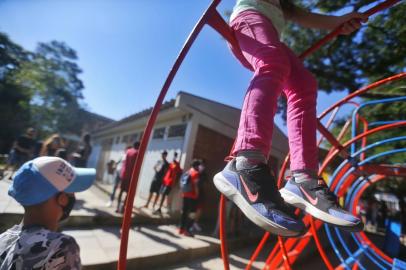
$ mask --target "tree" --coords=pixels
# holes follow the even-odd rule
[[[47,130],[54,132],[61,132],[80,133],[82,124],[81,118],[75,116],[81,108],[80,102],[83,98],[82,92],[83,88],[83,83],[77,76],[82,72],[74,61],[78,59],[75,51],[62,42],[53,41],[49,43],[39,43],[39,44],[31,60],[24,63],[15,77],[16,81],[30,89],[33,94],[31,99],[32,123],[36,126],[40,126]]]
[[[0,123],[1,127],[0,136],[0,151],[4,152],[8,150],[13,140],[29,126],[33,126],[46,133],[69,133],[80,134],[83,124],[83,117],[77,117],[83,107],[82,100],[83,83],[78,77],[81,72],[77,62],[77,53],[65,43],[54,41],[47,43],[39,43],[35,52],[30,52],[13,42],[4,34],[0,33]]]
[[[406,4],[403,2],[393,7],[380,12],[369,19],[368,23],[357,32],[349,36],[340,36],[318,50],[304,61],[306,67],[316,75],[319,83],[319,90],[329,93],[335,91],[343,91],[352,92],[368,84],[389,76],[406,71],[406,27],[404,14],[406,14]],[[294,3],[315,12],[335,14],[340,14],[351,11],[358,11],[361,7],[374,5],[377,1],[365,0],[348,0],[326,1],[307,0]],[[306,29],[292,23],[289,23],[284,33],[284,40],[298,55],[326,35],[326,31]],[[406,110],[406,101],[387,104],[379,104],[362,111],[361,115],[371,122],[397,120],[405,119],[403,114]],[[385,85],[362,96],[364,101],[402,96],[406,96],[406,82],[403,80],[397,83]],[[368,138],[369,142],[405,135],[405,131],[394,129],[377,134]],[[368,157],[391,149],[406,148],[406,141],[399,141],[393,144],[377,147],[367,152]],[[406,155],[401,153],[374,160],[377,162],[390,163],[404,163]],[[286,101],[282,98],[278,104],[279,112],[286,115]],[[337,135],[342,126],[347,119],[341,119],[335,123],[336,127],[333,132]],[[343,141],[347,141],[350,137],[349,132]],[[329,144],[323,145],[328,148]]]
[[[406,22],[404,14],[406,14],[406,4],[404,1],[399,4],[378,13],[370,18],[367,24],[358,31],[348,36],[339,36],[322,47],[304,60],[304,65],[316,75],[319,85],[319,90],[329,93],[336,91],[343,91],[352,92],[363,86],[389,76],[406,71]],[[298,1],[290,0],[297,5],[314,12],[332,14],[341,14],[352,11],[359,11],[361,7],[376,5],[376,0],[344,0],[328,1],[310,0]],[[327,31],[308,29],[289,22],[283,34],[283,41],[299,55],[327,34]],[[362,115],[371,122],[405,119],[403,114],[406,110],[406,101],[389,104],[380,104],[363,111]],[[390,97],[406,96],[406,84],[404,80],[395,85],[391,84],[383,86],[362,96],[365,101]],[[369,141],[379,141],[383,139],[405,135],[405,131],[397,129],[383,132],[370,137]],[[393,148],[406,148],[405,141],[379,147],[369,151],[367,155],[373,155]],[[406,158],[406,154],[397,154],[385,159],[385,163],[403,163]],[[286,117],[286,100],[282,97],[278,103],[278,112]],[[342,118],[335,122],[333,133],[337,135],[347,119]],[[347,141],[350,137],[350,133],[347,133],[342,141]],[[329,148],[329,144],[325,142],[324,147]],[[225,16],[230,16],[229,10]]]
[[[20,85],[13,83],[15,82],[11,79],[20,67],[23,62],[27,60],[29,54],[20,46],[11,41],[5,34],[0,33],[0,127],[0,152],[6,152],[10,147],[12,142],[16,136],[30,124],[30,113],[29,104],[31,96],[28,90]]]
[[[327,92],[348,90],[350,92],[355,91],[363,85],[406,70],[406,27],[404,17],[406,13],[406,4],[402,3],[381,12],[369,19],[368,24],[359,31],[349,36],[339,36],[332,42],[324,46],[305,60],[305,65],[317,76],[320,89]],[[305,29],[293,24],[289,24],[284,34],[284,41],[299,54],[327,33],[323,31]],[[314,12],[335,13],[346,11],[355,11],[377,1],[365,0],[355,0],[322,1],[309,0],[301,2]]]

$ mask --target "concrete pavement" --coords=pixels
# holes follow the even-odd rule
[[[159,269],[176,264],[187,264],[192,261],[212,256],[219,257],[220,244],[218,239],[203,235],[197,235],[193,238],[179,235],[176,225],[167,225],[178,223],[178,217],[170,217],[165,211],[162,217],[153,214],[151,209],[135,208],[133,215],[135,224],[143,226],[135,226],[130,230],[128,252],[128,269]],[[76,194],[77,202],[71,216],[63,227],[63,232],[74,237],[81,248],[81,258],[84,269],[116,269],[120,244],[120,228],[122,216],[114,212],[114,208],[105,207],[109,197],[95,186],[86,191]],[[0,183],[0,233],[12,225],[21,223],[23,208],[6,194],[11,181],[3,179]],[[258,241],[258,237],[250,235],[243,235],[245,237],[229,241],[229,246],[235,248],[254,243]],[[142,205],[146,202],[139,201],[138,206]]]
[[[152,269],[150,268],[162,269],[163,267],[177,263],[186,263],[189,261],[218,254],[219,250],[219,240],[211,237],[200,235],[193,237],[189,237],[178,235],[176,226],[170,225],[163,225],[159,226],[144,226],[130,230],[128,250],[128,269]],[[103,227],[98,229],[88,230],[65,230],[64,233],[71,235],[76,239],[81,249],[81,256],[84,269],[115,269],[118,258],[120,242],[120,230],[116,227]]]
[[[162,268],[161,270],[211,270],[224,269],[224,265],[221,257],[217,256],[209,256],[211,257],[203,258],[189,262],[186,264],[179,264],[175,266],[167,267]],[[243,248],[231,253],[229,257],[230,270],[241,270],[245,269],[255,247],[245,247]],[[265,256],[260,256],[252,265],[251,270],[259,270],[264,268],[265,262]]]
[[[99,226],[120,226],[122,221],[122,215],[115,213],[116,205],[115,203],[112,208],[106,206],[109,196],[97,186],[92,186],[90,189],[83,192],[76,193],[76,197],[77,201],[69,219],[63,226],[68,227],[72,227],[93,228]],[[23,207],[19,205],[16,201],[7,194],[8,188],[12,181],[4,179],[0,181],[0,231],[1,231],[21,221],[23,213]],[[140,208],[146,203],[141,199],[137,199],[136,204],[133,210],[133,224],[167,224],[176,222],[179,216],[169,215],[164,210],[162,215],[153,215],[151,209]]]

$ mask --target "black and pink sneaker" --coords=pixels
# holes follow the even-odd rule
[[[296,183],[292,177],[280,191],[281,194],[286,203],[297,207],[305,211],[312,216],[329,224],[334,225],[349,231],[362,231],[364,226],[360,219],[349,212],[341,208],[338,204],[335,194],[330,191],[323,179],[313,179],[306,181]]]
[[[214,179],[214,183],[217,189],[229,199],[234,202],[247,217],[249,219],[257,225],[265,230],[278,235],[288,237],[295,237],[304,233],[305,229],[303,222],[295,217],[293,208],[286,204],[283,200],[277,188],[275,179],[271,174],[269,168],[266,164],[260,164],[250,169],[236,170],[236,160],[232,159],[223,170],[215,175]]]

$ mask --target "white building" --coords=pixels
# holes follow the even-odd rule
[[[160,159],[160,153],[164,150],[168,150],[168,162],[172,160],[174,151],[179,153],[181,167],[188,169],[192,158],[205,159],[208,178],[205,186],[206,202],[204,207],[217,209],[218,197],[219,195],[211,181],[212,176],[225,166],[224,158],[229,154],[235,138],[239,120],[240,110],[236,108],[184,92],[179,92],[175,99],[164,103],[158,116],[147,150],[141,170],[136,197],[148,198],[150,184],[154,174],[153,167],[156,161]],[[93,144],[93,150],[88,165],[97,168],[97,176],[99,181],[107,181],[106,165],[109,160],[118,161],[122,156],[126,147],[132,144],[135,140],[139,141],[152,109],[147,109],[116,122],[106,125],[92,134]],[[287,138],[279,128],[275,126],[270,160],[274,168],[278,168],[282,163],[288,151],[288,145]],[[171,194],[172,200],[172,209],[176,210],[180,209],[179,188],[175,187]],[[217,211],[211,211],[215,216]]]

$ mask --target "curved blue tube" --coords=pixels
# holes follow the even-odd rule
[[[356,135],[356,117],[360,110],[368,106],[370,106],[378,104],[389,103],[401,101],[406,101],[406,96],[402,97],[390,98],[385,99],[377,100],[375,100],[363,103],[353,111],[352,118],[352,134],[351,132],[353,139]],[[351,146],[351,154],[353,154],[356,150],[356,143],[354,142]],[[403,120],[397,120],[395,121],[391,121],[391,123],[405,121]]]
[[[378,255],[375,251],[368,248],[363,247],[362,243],[352,234],[352,236],[358,246],[364,250],[364,254],[378,267],[381,269],[391,269],[384,266],[392,267],[386,260],[385,260]],[[350,206],[352,210],[354,206],[353,203],[354,195],[358,193],[361,188],[367,183],[364,179],[360,180],[358,179],[350,189],[346,198],[346,206]],[[329,241],[332,246],[335,253],[345,268],[348,268],[347,261],[343,257],[340,252],[334,240],[331,232],[329,226],[325,224],[325,228]],[[402,136],[380,141],[370,145],[360,150],[354,154],[354,157],[374,147],[387,143],[402,140],[406,138],[405,136]],[[406,152],[406,149],[396,149],[384,152],[383,152],[370,157],[362,161],[359,165],[364,165],[375,159],[386,155],[390,155],[403,152]],[[356,259],[353,252],[349,248],[343,238],[341,233],[339,229],[335,228],[335,232],[345,251],[350,258]],[[343,177],[337,185],[334,191],[337,192],[349,174],[353,172],[355,168],[351,168]],[[342,168],[348,161],[346,160],[338,167]],[[365,269],[365,267],[360,263],[358,264],[361,269]]]

